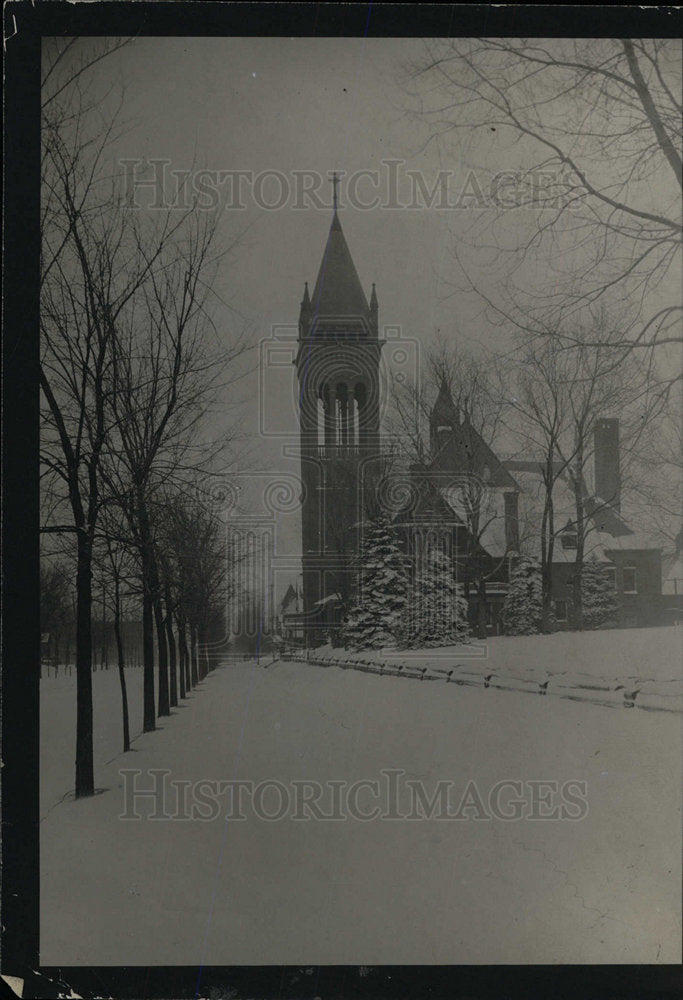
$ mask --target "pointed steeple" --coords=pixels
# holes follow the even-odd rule
[[[442,378],[438,395],[431,412],[431,419],[439,421],[449,426],[459,423],[458,414],[452,396],[451,391],[447,383],[445,378]]]
[[[304,294],[300,306],[299,326],[300,336],[304,336],[304,332],[310,321],[311,311],[311,304],[308,286],[308,282],[305,282]]]
[[[355,318],[368,317],[369,306],[347,244],[338,215],[335,210],[311,302],[314,314],[322,318],[347,316]]]
[[[446,380],[442,378],[438,395],[430,414],[430,447],[433,456],[437,453],[459,425],[459,416],[453,400],[451,392]]]
[[[371,328],[374,335],[378,336],[378,302],[375,284],[373,281],[370,302],[370,308],[369,306]]]

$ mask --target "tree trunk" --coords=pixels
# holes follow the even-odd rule
[[[199,680],[197,666],[197,633],[196,626],[193,622],[190,626],[190,647],[191,669],[191,673],[192,687],[196,686]]]
[[[114,628],[117,651],[118,669],[120,683],[122,706],[123,740],[123,751],[128,752],[130,747],[129,716],[125,672],[124,651],[120,625],[120,603],[119,582],[115,579],[115,601]]]
[[[204,652],[205,672],[204,676],[208,676],[211,668],[211,662],[209,654],[208,631],[206,625],[202,630],[202,635],[203,639],[202,643],[204,648]],[[257,658],[260,650],[257,645]]]
[[[144,496],[141,491],[137,498],[138,520],[141,540],[140,548],[143,602],[142,640],[143,662],[143,732],[153,731],[155,726],[154,656],[153,615],[154,588],[151,534]]]
[[[545,497],[541,533],[541,544],[542,602],[542,631],[548,634],[551,630],[553,591],[553,579],[554,529],[554,508],[552,492],[554,483],[552,463],[548,464],[544,475]]]
[[[576,518],[576,528],[577,546],[574,566],[573,589],[573,597],[575,624],[577,629],[582,630],[584,626],[582,600],[582,576],[585,546],[585,518],[582,487],[583,483],[583,451],[581,446],[578,451],[577,468],[574,478],[574,487]]]
[[[157,595],[153,601],[153,606],[157,640],[158,662],[158,717],[170,715],[168,669],[167,649],[165,623],[161,598]]]
[[[199,645],[203,651],[202,664],[202,677],[205,678],[209,675],[210,663],[208,648],[208,637],[206,625],[202,625],[199,630]],[[258,645],[257,643],[256,654],[258,657]]]
[[[180,615],[177,620],[179,640],[179,644],[181,653],[181,659],[184,667],[185,689],[187,695],[192,687],[191,668],[190,656],[188,650],[186,620]]]
[[[178,656],[178,667],[179,689],[179,697],[181,700],[186,698],[187,694],[186,685],[186,678],[184,654],[183,648],[179,637],[177,646]]]
[[[143,598],[142,621],[143,635],[142,639],[143,653],[143,732],[154,731],[156,715],[155,708],[154,662],[153,619],[152,598],[145,572],[143,567]]]
[[[144,536],[149,544],[145,544],[148,576],[148,587],[157,640],[158,676],[158,708],[157,713],[158,717],[170,715],[168,681],[167,649],[166,644],[164,618],[160,595],[160,586],[157,562],[147,524]]]
[[[486,622],[486,606],[487,602],[486,583],[483,578],[479,578],[476,582],[475,629],[475,636],[478,638],[486,638],[488,633]]]
[[[170,690],[169,695],[170,706],[175,708],[178,704],[177,677],[177,666],[176,649],[172,625],[171,597],[168,586],[165,590],[165,599],[166,615],[165,622],[166,638],[168,650]]]
[[[77,686],[76,759],[75,792],[76,797],[94,795],[93,732],[92,670],[92,554],[91,541],[81,529],[78,533],[76,592],[77,602],[76,662]]]

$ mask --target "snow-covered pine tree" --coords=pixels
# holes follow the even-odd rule
[[[521,557],[513,569],[502,613],[502,620],[504,632],[509,635],[533,634],[540,632],[542,621],[542,583],[540,566],[537,561],[526,557]]]
[[[344,626],[344,637],[347,644],[355,649],[378,648],[395,643],[401,634],[407,602],[407,587],[406,560],[397,543],[390,522],[381,514],[377,520],[369,523],[363,537],[358,565],[358,572],[356,592]]]
[[[583,565],[581,585],[582,591],[582,605],[584,626],[589,629],[595,629],[615,622],[617,611],[617,601],[611,578],[606,566],[600,564],[593,554]]]
[[[454,579],[452,561],[441,549],[432,549],[426,559],[423,567],[418,566],[409,593],[410,599],[405,638],[408,644],[414,647],[445,646],[465,641],[469,637],[468,606],[461,587]]]

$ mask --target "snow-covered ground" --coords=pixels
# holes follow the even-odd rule
[[[461,645],[426,649],[400,649],[387,647],[381,651],[346,652],[340,648],[322,647],[317,651],[332,656],[348,655],[358,659],[374,658],[397,662],[451,666],[459,662],[471,667],[483,660],[488,671],[511,671],[530,668],[542,673],[573,676],[586,675],[594,677],[627,677],[658,680],[680,679],[682,675],[683,647],[683,631],[675,627],[632,629],[609,629],[579,633],[571,631],[529,636],[495,636]]]
[[[41,681],[41,962],[46,965],[199,964],[657,963],[680,961],[681,717],[676,714],[610,708],[507,691],[416,681],[299,663],[277,663],[265,668],[245,662],[220,667],[153,733],[137,737],[132,753],[121,755],[118,679],[114,670],[94,674],[98,796],[76,802],[71,797],[75,677],[49,677]],[[531,781],[585,782],[587,811],[583,819],[457,819],[300,821],[290,814],[270,823],[246,808],[247,820],[119,819],[125,807],[122,768],[141,769],[140,785],[151,785],[150,768],[168,768],[170,779],[278,780],[289,790],[293,781],[380,780],[386,769],[400,769],[432,796],[439,781],[451,781],[456,797],[473,780],[486,807],[497,781],[521,781],[527,803]],[[540,666],[548,657],[570,671],[641,675],[644,661],[661,681],[678,675],[679,632],[667,629],[491,641],[488,656]],[[139,731],[140,671],[129,671],[134,734]],[[358,800],[364,810],[374,804],[370,791]]]
[[[649,629],[613,630],[579,633],[567,632],[544,635],[511,637],[503,636],[446,647],[417,649],[404,649],[397,647],[356,651],[328,645],[297,655],[320,665],[337,664],[348,667],[358,663],[358,668],[399,673],[411,677],[533,693],[622,707],[625,703],[652,711],[683,712],[683,634],[679,628],[663,627]]]

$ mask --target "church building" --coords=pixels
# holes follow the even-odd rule
[[[380,356],[383,344],[378,332],[378,301],[374,283],[368,300],[350,253],[338,215],[335,177],[333,217],[312,295],[306,283],[300,309],[298,347],[295,361],[299,388],[300,438],[302,497],[302,557],[304,610],[311,638],[335,616],[333,610],[349,599],[354,575],[352,562],[358,551],[362,516],[363,486],[380,457]]]
[[[363,521],[368,511],[368,499],[383,470],[380,434],[381,354],[384,341],[379,337],[378,300],[374,283],[368,297],[354,265],[338,214],[335,175],[333,216],[313,292],[305,283],[299,318],[296,364],[299,394],[301,478],[303,609],[295,616],[308,645],[315,645],[332,634],[353,591]],[[426,463],[409,468],[410,504],[392,514],[397,536],[413,566],[431,544],[446,547],[469,604],[471,621],[479,635],[501,631],[501,612],[514,562],[521,554],[538,557],[542,503],[542,463],[533,458],[506,460],[496,455],[464,413],[458,412],[446,383],[441,385],[430,415],[430,453]],[[594,476],[590,491],[584,483],[584,505],[589,528],[586,558],[593,555],[609,570],[618,600],[620,625],[643,625],[658,622],[661,612],[661,551],[629,526],[621,510],[618,419],[597,420],[594,432]],[[556,524],[566,525],[556,539],[552,570],[556,619],[559,627],[571,627],[571,590],[577,533],[572,527],[574,496],[566,475],[558,476],[554,496]]]

